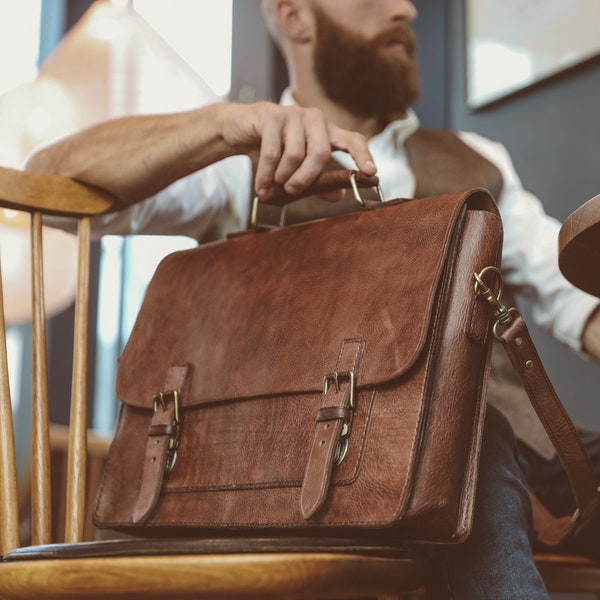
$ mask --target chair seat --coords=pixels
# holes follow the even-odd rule
[[[554,593],[570,592],[583,593],[589,592],[598,593],[600,589],[600,562],[584,556],[565,554],[541,554],[535,554],[535,562],[549,592]]]
[[[346,537],[291,536],[271,537],[209,537],[205,538],[189,537],[167,538],[157,533],[157,537],[147,538],[127,537],[88,542],[72,543],[62,543],[28,546],[15,549],[8,553],[2,558],[4,562],[16,562],[21,560],[79,558],[99,558],[125,556],[155,556],[167,554],[171,555],[267,553],[300,553],[323,552],[339,554],[357,554],[393,558],[414,558],[419,555],[418,549],[388,544],[366,538]]]
[[[385,594],[397,594],[399,590],[417,589],[423,582],[423,563],[403,549],[348,539],[241,539],[206,539],[154,539],[150,540],[124,539],[72,544],[54,544],[21,548],[8,553],[0,564],[0,597],[9,600],[35,597],[41,600],[113,598],[142,599],[146,600],[192,598],[200,599],[239,598],[357,598]]]

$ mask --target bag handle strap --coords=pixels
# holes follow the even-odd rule
[[[535,525],[539,541],[549,546],[554,546],[572,535],[586,524],[600,507],[600,496],[596,475],[590,459],[573,423],[557,395],[539,356],[524,319],[515,308],[506,308],[500,301],[502,290],[501,276],[499,270],[494,267],[489,267],[474,276],[476,280],[475,289],[496,309],[495,322],[493,328],[494,334],[502,343],[515,370],[520,377],[530,400],[537,414],[552,442],[563,467],[569,479],[575,498],[577,509],[573,515],[557,518],[552,516],[547,510],[536,513],[544,517],[536,519]],[[495,294],[483,281],[484,273],[492,271],[500,282],[499,292]],[[533,495],[532,500],[534,508],[541,502]]]
[[[281,185],[274,185],[264,197],[252,196],[249,224],[252,229],[263,228],[258,222],[258,211],[260,203],[274,206],[281,207],[280,226],[285,225],[285,212],[287,205],[304,198],[323,195],[333,191],[348,189],[352,189],[355,201],[362,207],[373,203],[362,198],[359,189],[375,188],[379,197],[379,203],[383,200],[377,176],[368,176],[356,170],[342,169],[336,169],[322,172],[310,187],[305,189],[301,194],[295,195],[288,194]]]
[[[281,185],[276,184],[272,186],[267,194],[260,199],[261,202],[278,206],[283,206],[304,197],[322,195],[334,191],[342,189],[354,189],[372,187],[377,188],[379,185],[379,180],[377,176],[369,176],[359,171],[341,168],[322,172],[315,181],[299,195],[291,195],[287,193]]]

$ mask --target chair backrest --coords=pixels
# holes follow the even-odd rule
[[[50,433],[49,429],[45,315],[44,306],[42,237],[42,220],[45,215],[68,217],[78,220],[78,265],[74,331],[74,347],[69,439],[68,444],[65,534],[64,539],[68,542],[82,541],[85,517],[87,405],[86,391],[87,379],[88,314],[90,246],[90,220],[92,216],[111,210],[116,200],[108,193],[89,187],[68,178],[16,170],[0,167],[0,207],[29,212],[31,219],[32,361],[31,505],[31,540],[33,544],[51,543]],[[0,462],[0,542],[2,554],[20,546],[17,488],[17,476],[12,409],[10,394],[6,329],[1,278],[0,274]]]

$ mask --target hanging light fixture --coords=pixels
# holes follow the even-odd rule
[[[170,112],[189,109],[217,101],[218,97],[191,67],[148,23],[132,6],[132,2],[96,0],[74,27],[67,33],[55,49],[40,66],[40,74],[51,77],[59,82],[76,107],[78,126],[82,127],[110,118],[132,114]]]
[[[19,167],[24,159],[36,146],[73,131],[113,117],[135,114],[184,110],[218,101],[218,97],[203,80],[161,37],[133,8],[128,0],[96,0],[84,15],[67,33],[55,49],[43,62],[35,79],[0,97],[0,132],[3,142],[0,152],[0,165]],[[24,298],[29,292],[29,260],[28,215],[0,212],[0,255],[5,283],[5,308],[9,324],[26,321],[30,314],[30,302]],[[65,309],[73,301],[75,294],[75,238],[68,234],[44,227],[45,297],[48,317]]]

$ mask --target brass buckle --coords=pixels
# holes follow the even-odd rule
[[[175,433],[169,437],[165,470],[168,473],[172,471],[175,465],[177,458],[178,442],[180,430],[179,405],[179,393],[176,389],[159,393],[153,396],[153,409],[155,414],[161,406],[163,411],[167,411],[167,402],[169,398],[173,398]]]
[[[351,409],[355,410],[355,375],[353,371],[343,371],[341,372],[335,371],[324,376],[323,385],[323,395],[325,396],[328,392],[330,383],[334,383],[337,393],[340,389],[340,380],[345,380],[349,382],[349,405]],[[333,466],[338,467],[344,460],[347,454],[349,444],[350,424],[344,421],[333,459]]]
[[[158,410],[159,404],[164,411],[168,410],[167,409],[167,400],[169,397],[173,397],[174,409],[175,423],[179,425],[179,392],[176,390],[171,390],[158,393],[153,398],[153,410],[155,414]]]
[[[345,380],[349,381],[350,388],[349,392],[350,396],[349,404],[351,409],[355,409],[355,375],[353,371],[344,371],[340,372],[336,371],[325,375],[323,382],[323,395],[326,395],[328,391],[330,382],[333,382],[336,388],[336,392],[339,392],[340,388],[340,380]]]

